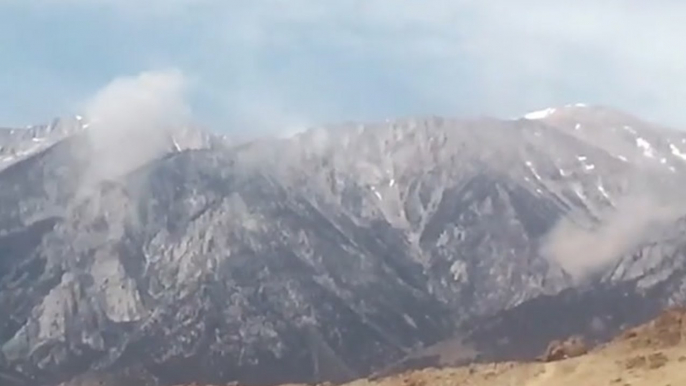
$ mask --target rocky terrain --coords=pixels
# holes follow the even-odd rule
[[[686,301],[686,209],[680,196],[686,184],[686,133],[663,128],[609,108],[572,105],[530,114],[516,120],[424,118],[318,128],[290,137],[234,145],[223,138],[189,128],[148,133],[143,129],[104,135],[96,123],[80,117],[30,129],[0,129],[0,310],[0,376],[16,385],[142,384],[160,386],[191,382],[261,384],[340,381],[420,366],[536,357],[552,339],[579,334],[601,343],[625,327],[645,322],[665,307]]]

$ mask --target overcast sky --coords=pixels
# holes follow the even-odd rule
[[[174,83],[183,78],[183,98],[192,112],[192,119],[218,131],[248,133],[269,130],[285,130],[331,122],[435,114],[457,116],[486,114],[509,118],[538,108],[579,102],[612,105],[660,122],[686,126],[686,51],[682,42],[686,32],[686,2],[677,0],[420,0],[0,0],[0,125],[23,125],[48,121],[51,117],[83,112],[95,96],[117,82],[140,78],[140,74],[174,73]]]

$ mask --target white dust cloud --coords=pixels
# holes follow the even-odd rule
[[[184,100],[185,80],[181,72],[174,70],[144,72],[135,76],[117,78],[97,93],[86,105],[86,116],[90,124],[86,134],[92,147],[92,155],[89,160],[87,179],[90,183],[96,183],[103,180],[116,178],[162,155],[173,146],[170,134],[171,130],[184,124],[190,118],[190,109]]]
[[[619,202],[614,210],[606,214],[599,224],[591,228],[585,228],[573,222],[567,218],[561,220],[545,239],[541,249],[542,254],[556,262],[576,280],[581,280],[615,262],[625,254],[630,252],[644,242],[652,229],[657,226],[663,225],[675,220],[684,212],[673,204],[665,203],[659,203],[655,198],[647,197],[627,197]]]

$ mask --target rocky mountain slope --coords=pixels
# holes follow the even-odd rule
[[[318,128],[292,137],[232,145],[220,138],[187,128],[128,138],[98,135],[98,127],[80,119],[56,122],[38,136],[18,129],[0,137],[0,149],[12,155],[0,168],[0,310],[0,374],[24,377],[34,384],[76,384],[91,379],[164,385],[188,382],[266,384],[290,382],[342,381],[376,372],[457,333],[486,359],[501,351],[517,356],[535,352],[545,339],[603,324],[602,340],[624,324],[641,323],[663,306],[686,300],[683,205],[679,195],[686,183],[686,133],[661,128],[612,109],[574,105],[530,114],[519,120],[429,118]],[[523,349],[512,336],[527,324],[519,315],[547,315],[553,309],[584,314],[579,323],[560,323],[555,317],[534,319],[553,327],[525,352],[503,350],[502,341]],[[154,137],[152,148],[141,146]]]

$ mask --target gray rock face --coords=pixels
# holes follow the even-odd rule
[[[686,186],[686,134],[658,128],[610,109],[570,106],[510,122],[490,119],[467,121],[432,118],[316,129],[292,137],[233,146],[216,137],[188,129],[168,132],[168,145],[136,167],[104,179],[92,179],[93,165],[100,161],[84,125],[0,170],[0,310],[1,373],[12,371],[44,384],[79,384],[99,376],[113,384],[135,380],[158,386],[190,381],[264,383],[340,380],[371,373],[422,347],[449,337],[460,322],[521,307],[533,299],[583,287],[591,291],[614,291],[622,285],[650,293],[656,304],[684,301],[684,237],[675,188]],[[653,203],[670,215],[642,216],[639,228],[617,228],[628,203]],[[0,136],[0,146],[24,149],[27,133],[10,141]],[[591,252],[596,233],[613,239],[610,247]],[[653,213],[651,205],[639,213]]]
[[[0,170],[4,169],[13,164],[37,154],[58,142],[84,129],[87,124],[83,122],[83,117],[77,117],[72,119],[55,120],[50,125],[37,126],[33,126],[22,129],[18,129],[0,128]]]

